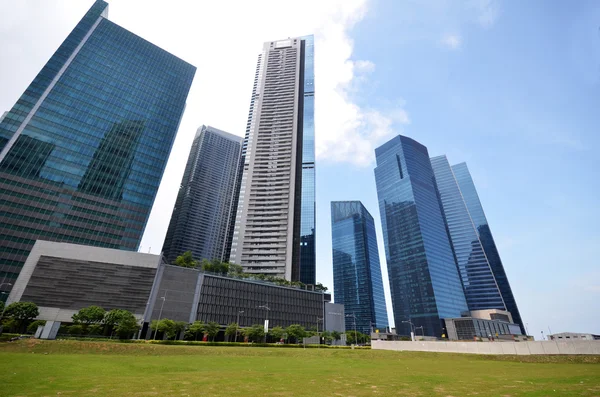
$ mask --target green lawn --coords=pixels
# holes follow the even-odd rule
[[[312,349],[146,345],[94,342],[24,340],[12,343],[0,343],[0,396],[9,396],[219,396],[445,396],[600,396],[600,359],[596,357],[533,357],[529,358],[362,350]]]

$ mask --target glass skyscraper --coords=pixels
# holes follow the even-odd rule
[[[352,330],[356,319],[356,330],[369,335],[373,329],[385,329],[388,325],[388,321],[381,272],[375,227],[373,218],[360,201],[336,201],[331,203],[334,287],[335,302],[344,305],[345,314],[355,317],[346,317],[346,330]]]
[[[387,262],[394,316],[397,333],[406,335],[410,334],[411,328],[409,321],[416,327],[422,327],[424,335],[440,337],[444,332],[441,319],[460,317],[468,308],[447,232],[427,148],[414,140],[403,136],[397,136],[375,150],[377,165],[375,173]]]
[[[202,126],[198,130],[192,146],[168,229],[163,247],[163,254],[170,264],[185,251],[191,251],[196,259],[208,259],[229,260],[229,253],[226,248],[234,193],[241,154],[242,138],[209,126]]]
[[[470,310],[495,309],[506,310],[501,294],[487,258],[455,177],[446,156],[432,157],[431,162],[434,172],[445,217],[447,224],[451,242],[463,285],[466,299]]]
[[[36,239],[67,242],[128,250],[137,250],[184,110],[187,96],[196,68],[106,19],[108,3],[97,0],[69,35],[0,123],[0,283],[14,282]]]
[[[314,140],[314,40],[312,35],[265,43],[258,60],[243,150],[243,164],[239,171],[241,175],[237,200],[237,209],[233,229],[230,260],[243,266],[246,272],[271,275],[308,284],[315,284],[315,165]]]
[[[502,263],[476,189],[472,178],[466,163],[460,163],[452,166],[452,170],[454,174],[472,221],[477,231],[482,246],[501,294],[507,310],[511,313],[514,322],[520,325],[522,333],[526,334],[525,327],[518,308]]]

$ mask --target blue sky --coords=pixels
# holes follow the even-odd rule
[[[366,15],[349,33],[354,42],[353,58],[370,60],[375,66],[354,94],[358,102],[368,106],[386,106],[391,103],[401,103],[411,122],[393,126],[394,131],[414,138],[427,146],[431,155],[447,154],[451,164],[466,161],[472,173],[524,321],[532,335],[539,337],[541,333],[571,331],[600,332],[600,263],[597,252],[600,247],[598,196],[600,192],[598,153],[600,117],[600,4],[592,1],[564,2],[527,1],[491,2],[492,10],[483,17],[480,11],[456,2],[423,2],[375,1]],[[320,264],[331,260],[327,213],[329,200],[360,199],[378,221],[379,216],[372,166],[358,167],[321,161],[318,165],[318,256]]]
[[[257,56],[265,41],[315,33],[317,185],[317,279],[333,289],[331,262],[330,200],[361,200],[375,218],[385,286],[389,292],[374,178],[374,148],[401,132],[428,146],[431,156],[446,154],[451,163],[468,162],[524,321],[536,338],[544,331],[600,332],[600,265],[597,252],[600,243],[598,197],[600,190],[598,154],[600,117],[600,3],[595,1],[399,0],[302,0],[302,4],[272,0],[235,3],[235,13],[228,1],[213,2],[145,0],[110,0],[109,19],[199,67],[188,98],[187,108],[139,251],[159,253],[193,137],[197,127],[205,123],[238,135],[244,134]],[[94,0],[22,0],[0,2],[0,47],[7,62],[0,63],[0,110],[9,109]]]

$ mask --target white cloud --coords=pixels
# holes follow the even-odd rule
[[[485,28],[488,28],[494,25],[500,14],[500,6],[498,0],[471,0],[468,4],[469,8],[475,9],[475,18],[479,25]]]
[[[456,34],[446,34],[448,35],[444,35],[440,42],[446,47],[452,50],[456,50],[460,48],[462,43],[462,40],[460,36]]]

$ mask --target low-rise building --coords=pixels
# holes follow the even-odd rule
[[[268,328],[298,324],[306,327],[342,331],[335,316],[327,313],[343,312],[343,305],[328,307],[330,295],[323,292],[278,285],[264,281],[206,273],[197,269],[184,268],[166,264],[160,255],[156,255],[63,243],[37,241],[8,299],[7,304],[19,301],[32,301],[40,307],[39,319],[48,321],[43,337],[54,338],[61,322],[72,322],[71,316],[82,308],[95,304],[107,310],[119,308],[131,311],[142,323],[141,337],[150,337],[149,325],[152,320],[166,318],[189,323],[199,320],[205,322],[213,321],[225,326],[236,321],[243,327],[268,322]]]
[[[600,340],[600,335],[593,334],[587,333],[582,333],[564,332],[560,333],[548,335],[549,340],[565,341],[588,340]]]
[[[444,319],[447,338],[450,340],[464,340],[485,339],[490,340],[501,339],[513,340],[517,337],[522,336],[522,333],[519,324],[513,323],[511,314],[508,311],[496,309],[490,309],[486,310],[478,310],[462,313],[462,317],[458,318],[448,318]]]

